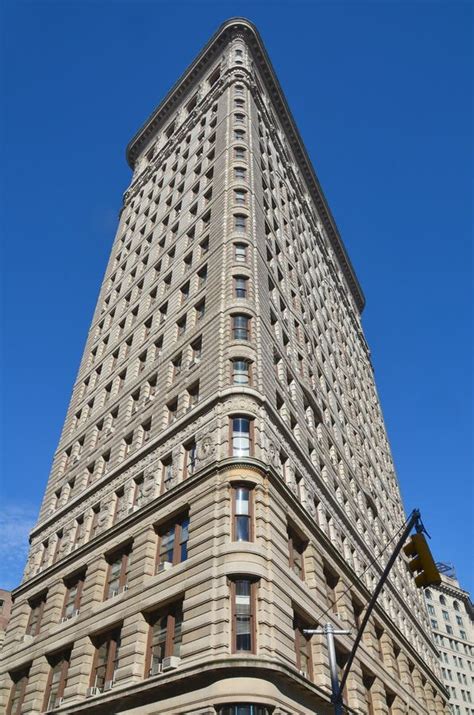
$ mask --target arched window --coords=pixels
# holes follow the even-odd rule
[[[425,592],[425,597],[430,600],[432,599],[432,595],[430,590],[428,589],[426,589]]]
[[[439,600],[440,604],[445,605],[446,605],[446,600],[444,596],[442,595],[440,595]]]
[[[459,611],[460,609],[459,603],[455,600],[454,602],[453,600],[453,607],[455,611]]]

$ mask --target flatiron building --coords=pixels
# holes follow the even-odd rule
[[[362,327],[364,296],[259,34],[248,20],[234,19],[224,23],[129,143],[126,156],[134,174],[123,198],[118,227],[38,519],[33,531],[23,582],[13,592],[13,608],[2,654],[2,706],[8,715],[31,715],[45,712],[143,715],[325,715],[332,712],[327,648],[324,637],[304,632],[328,623],[352,633],[336,637],[337,662],[342,671],[359,621],[405,518]],[[423,602],[400,558],[366,631],[343,696],[348,714],[439,715],[446,712],[446,697]]]

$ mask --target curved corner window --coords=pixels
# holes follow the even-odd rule
[[[232,316],[232,335],[233,339],[238,340],[249,340],[250,336],[250,318],[246,315],[240,314]]]
[[[231,456],[244,457],[250,457],[252,450],[252,439],[251,432],[252,424],[250,418],[243,416],[236,416],[231,418]]]
[[[232,378],[233,384],[246,385],[250,384],[250,362],[245,359],[238,358],[232,360]]]
[[[232,540],[242,542],[248,542],[253,540],[252,515],[253,517],[253,492],[250,487],[243,485],[234,485],[232,488],[232,507],[233,517]]]
[[[227,704],[219,706],[216,706],[217,715],[272,715],[275,708],[258,704],[239,703],[241,704]]]

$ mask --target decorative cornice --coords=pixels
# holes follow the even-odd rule
[[[344,246],[335,222],[288,105],[272,65],[257,29],[252,23],[243,18],[234,18],[225,22],[217,31],[141,128],[128,144],[126,154],[129,165],[133,168],[137,158],[161,126],[168,120],[190,88],[201,78],[222,49],[238,34],[244,37],[252,53],[256,68],[264,81],[285,133],[331,243],[359,311],[362,312],[365,305],[364,295]]]

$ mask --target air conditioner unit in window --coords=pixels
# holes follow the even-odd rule
[[[172,568],[173,565],[172,562],[166,561],[161,561],[158,568],[158,572],[166,571]]]
[[[78,455],[75,455],[72,460],[72,464],[74,465],[78,463],[80,459]]]
[[[308,676],[307,672],[305,670],[301,670],[299,671],[302,676],[307,678]]]
[[[181,659],[179,657],[175,656],[171,656],[163,658],[161,665],[162,665],[162,671],[165,672],[165,671],[175,669],[179,667]]]
[[[86,692],[86,697],[91,697],[96,696],[101,694],[101,689],[95,686],[91,687],[89,687]]]
[[[114,430],[115,431],[113,427],[110,427],[105,430],[105,437],[108,437],[114,434]]]
[[[79,611],[80,610],[76,609],[74,611],[69,614],[66,615],[61,618],[61,622],[65,622],[75,617],[79,614]]]
[[[162,663],[160,662],[155,662],[157,663],[153,663],[153,664],[149,670],[149,676],[157,675],[158,674],[162,673]]]
[[[29,634],[25,634],[22,639],[24,643],[30,643],[34,640],[34,636],[33,636]]]
[[[111,597],[114,597],[119,595],[124,592],[128,591],[128,586],[126,583],[125,585],[119,588],[113,589],[113,591],[111,593]]]
[[[48,703],[47,710],[53,710],[59,708],[63,704],[64,698],[56,698],[55,696],[51,696]]]
[[[113,679],[105,681],[103,689],[104,693],[105,692],[112,689],[114,687],[115,681]]]
[[[128,508],[128,514],[130,514],[136,511],[139,507],[139,505],[137,504],[135,504]]]

